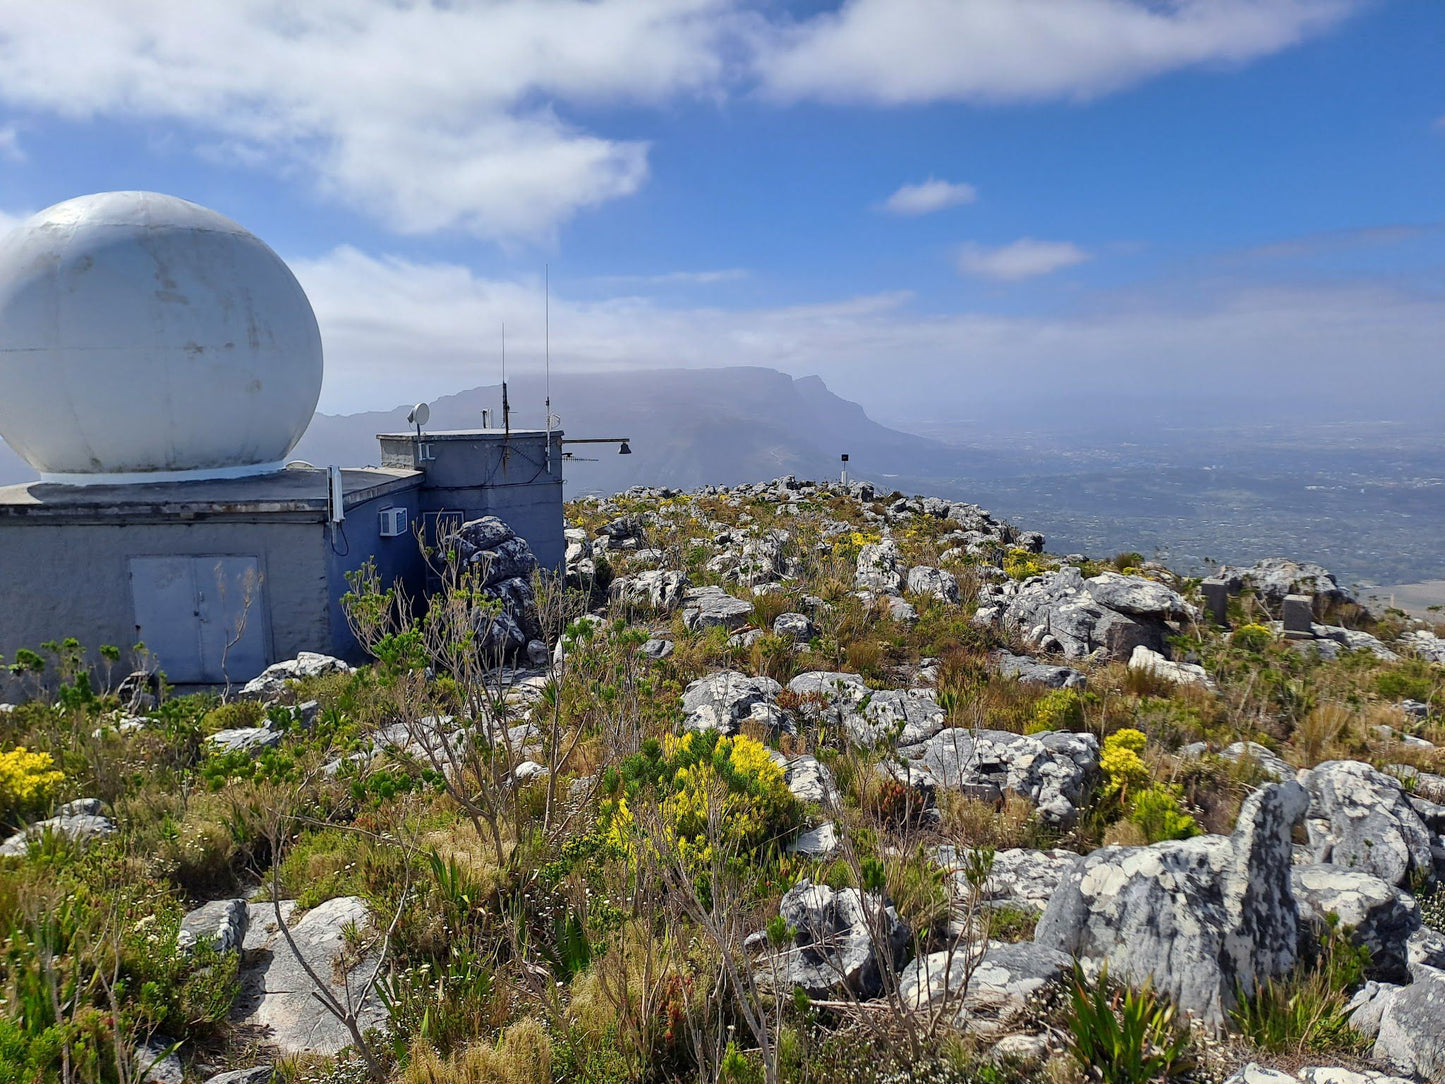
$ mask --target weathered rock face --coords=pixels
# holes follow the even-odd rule
[[[859,552],[856,565],[855,584],[857,588],[881,594],[896,595],[902,591],[905,580],[900,553],[896,544],[892,539],[886,538],[879,542],[864,545]]]
[[[249,915],[246,900],[238,898],[211,901],[189,912],[182,920],[177,938],[177,945],[184,951],[190,951],[203,941],[208,942],[218,953],[239,952],[246,934]]]
[[[496,517],[489,516],[464,523],[449,540],[455,559],[461,567],[474,571],[482,594],[501,603],[502,611],[496,615],[478,613],[478,650],[487,658],[498,657],[511,658],[525,654],[529,642],[541,639],[543,634],[531,580],[539,565],[525,540],[517,536],[508,525]]]
[[[915,566],[909,570],[906,582],[907,590],[916,595],[932,597],[944,602],[956,604],[959,600],[959,591],[957,581],[951,573],[931,566]]]
[[[1045,851],[1026,849],[1005,849],[995,853],[993,863],[981,893],[981,902],[987,906],[1006,906],[1042,914],[1064,878],[1083,860],[1080,854],[1058,848]],[[964,899],[969,889],[957,850],[951,846],[939,847],[937,858],[939,865],[954,874],[956,892]]]
[[[855,708],[844,712],[843,725],[852,740],[861,745],[872,747],[886,741],[895,745],[913,745],[927,740],[943,728],[946,713],[934,700],[930,689],[884,690],[874,692]]]
[[[251,938],[247,938],[248,955],[255,953],[242,973],[242,989],[232,1014],[233,1021],[267,1028],[267,1041],[286,1053],[334,1054],[353,1042],[346,1028],[325,1010],[313,994],[315,985],[272,921],[266,940],[252,949]],[[336,972],[342,957],[347,926],[365,927],[369,919],[365,901],[357,897],[341,897],[325,902],[308,912],[289,929],[302,957],[331,988],[332,995],[345,1004],[347,991]],[[359,1000],[373,978],[378,962],[372,956],[356,964],[347,976],[352,998]],[[359,1019],[363,1030],[384,1027],[388,1015],[373,993]]]
[[[1128,661],[1128,669],[1146,672],[1158,678],[1177,684],[1189,684],[1209,688],[1213,688],[1213,683],[1208,674],[1202,666],[1171,661],[1159,653],[1141,644],[1135,647]]]
[[[1126,660],[1138,645],[1167,654],[1166,637],[1170,631],[1164,617],[1175,613],[1174,603],[1155,597],[1156,589],[1177,600],[1178,596],[1150,581],[1135,577],[1118,577],[1126,583],[1085,581],[1077,568],[1067,567],[1023,581],[983,586],[979,591],[980,607],[974,619],[981,622],[998,622],[1021,633],[1027,640],[1045,650],[1057,651],[1070,658],[1084,658],[1100,653],[1112,659]],[[1094,597],[1093,590],[1108,598],[1151,612],[1138,615],[1110,608]]]
[[[1052,688],[1069,688],[1084,689],[1087,684],[1086,674],[1069,667],[1042,663],[1027,656],[1019,656],[1006,651],[997,651],[991,657],[1000,674],[1014,678],[1022,683],[1043,685]]]
[[[1420,909],[1413,897],[1381,879],[1359,871],[1321,864],[1294,866],[1291,872],[1292,889],[1303,922],[1317,938],[1325,932],[1328,914],[1337,915],[1341,926],[1351,928],[1353,940],[1370,951],[1370,975],[1379,981],[1404,982],[1409,980],[1408,944],[1411,936],[1421,925]]]
[[[266,701],[275,699],[284,693],[289,681],[335,673],[349,673],[354,669],[342,660],[328,655],[312,652],[301,652],[293,659],[274,664],[244,686],[241,691],[242,696]]]
[[[1422,973],[1409,985],[1396,990],[1385,1002],[1373,1051],[1375,1059],[1402,1072],[1415,1074],[1432,1081],[1445,1080],[1445,974]]]
[[[51,833],[77,843],[84,843],[114,834],[117,830],[114,822],[101,814],[102,802],[92,798],[73,801],[61,807],[54,816],[31,824],[13,834],[0,845],[0,856],[13,857],[25,855],[31,842]]]
[[[1085,588],[1095,601],[1107,609],[1137,617],[1170,620],[1182,620],[1191,616],[1192,609],[1179,594],[1164,585],[1140,576],[1128,576],[1114,572],[1105,572],[1085,580]]]
[[[816,998],[849,991],[864,999],[880,994],[884,969],[891,971],[899,966],[911,932],[890,904],[886,906],[878,896],[850,888],[837,891],[804,879],[792,888],[781,900],[780,913],[795,933],[793,942],[765,960],[759,975],[771,983],[774,968],[781,988],[800,987]]]
[[[1219,753],[1222,758],[1233,761],[1249,760],[1254,762],[1266,776],[1276,781],[1283,781],[1295,778],[1297,772],[1290,765],[1263,745],[1252,741],[1241,741],[1230,744]]]
[[[721,627],[733,630],[739,629],[746,625],[753,609],[751,603],[728,594],[714,585],[687,589],[684,593],[682,614],[684,623],[689,629]]]
[[[804,613],[788,612],[780,615],[774,620],[773,633],[777,636],[795,643],[807,643],[816,633],[813,623]]]
[[[1035,803],[1043,820],[1057,826],[1071,825],[1077,814],[1077,808],[1097,776],[1099,753],[1097,740],[1092,734],[1055,731],[1023,736],[1000,730],[944,729],[922,744],[900,749],[901,754],[925,770],[938,786],[963,788],[981,798],[991,788],[1000,800],[1006,792],[1013,792]]]
[[[1312,798],[1306,825],[1314,860],[1365,872],[1396,885],[1407,885],[1414,874],[1434,877],[1430,830],[1409,800],[1400,782],[1356,760],[1323,762],[1301,777]]]
[[[661,612],[671,612],[682,604],[685,591],[690,585],[686,573],[679,570],[660,570],[654,569],[614,580],[610,588],[611,597],[627,606]]]
[[[1249,587],[1261,598],[1275,605],[1281,604],[1286,595],[1300,593],[1338,600],[1349,599],[1349,593],[1340,588],[1333,575],[1319,565],[1295,562],[1284,558],[1267,558],[1248,568],[1223,568],[1216,575],[1224,580],[1232,593]]]
[[[805,716],[830,726],[841,726],[845,716],[868,698],[871,692],[861,676],[842,672],[809,671],[797,675],[788,684],[788,689],[803,700],[800,710]]]
[[[689,684],[683,695],[684,727],[687,731],[717,730],[726,735],[735,734],[743,720],[752,720],[775,730],[784,723],[784,714],[774,702],[782,687],[771,678],[750,676],[736,671],[719,671]]]
[[[942,951],[915,959],[904,969],[899,982],[899,995],[906,1006],[921,1008],[942,1003],[955,1010],[950,1016],[958,1027],[990,1039],[998,1035],[1027,1010],[1031,1001],[1050,991],[1062,988],[1071,969],[1071,958],[1060,952],[1030,942],[990,947],[976,963],[971,979],[967,972],[970,959],[964,951]]]
[[[793,795],[800,801],[818,804],[829,810],[838,805],[840,798],[832,772],[814,757],[803,755],[790,760],[785,770],[785,781]]]
[[[1287,973],[1295,964],[1299,914],[1291,888],[1291,831],[1304,817],[1310,796],[1297,782],[1269,785],[1247,797],[1232,836],[1205,836],[1138,847],[1106,847],[1092,853],[1064,878],[1036,928],[1036,942],[1071,955],[1105,961],[1112,975],[1138,984],[1152,978],[1155,987],[1173,998],[1180,1007],[1210,1025],[1220,1025],[1234,1002],[1236,987],[1251,992],[1259,981]]]

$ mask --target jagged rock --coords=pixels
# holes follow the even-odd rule
[[[659,612],[671,612],[682,604],[685,591],[691,585],[684,571],[652,569],[614,580],[610,588],[610,597],[626,606],[644,608]]]
[[[847,714],[855,709],[872,694],[860,675],[839,672],[809,671],[797,675],[788,683],[788,689],[801,699],[800,712],[804,717],[830,727],[840,727]]]
[[[74,801],[62,806],[55,816],[31,824],[13,834],[0,845],[0,857],[20,857],[26,854],[31,841],[41,839],[46,833],[52,833],[76,843],[86,843],[115,833],[116,827],[113,821],[99,814],[103,804],[97,799],[89,798]]]
[[[1113,611],[1138,617],[1168,620],[1185,619],[1192,615],[1192,609],[1179,594],[1164,585],[1140,576],[1129,576],[1114,572],[1105,572],[1084,581],[1086,590],[1101,606]]]
[[[1016,848],[997,851],[981,893],[981,902],[990,906],[1007,906],[1042,914],[1061,882],[1083,858],[1080,854],[1057,848],[1045,851]],[[941,846],[936,859],[944,869],[953,873],[958,894],[963,898],[969,889],[958,852],[951,846]]]
[[[257,1066],[220,1073],[207,1078],[203,1084],[269,1084],[275,1075],[273,1066]]]
[[[1149,980],[1183,1009],[1211,1026],[1222,1024],[1239,988],[1248,994],[1264,979],[1286,974],[1295,964],[1299,914],[1291,889],[1291,832],[1308,810],[1309,794],[1298,783],[1286,782],[1257,790],[1245,800],[1232,836],[1209,835],[1139,847],[1108,846],[1090,854],[1064,878],[1037,926],[1035,941],[1073,956],[1106,962],[1111,976],[1134,983]]]
[[[900,749],[901,754],[923,767],[940,786],[966,789],[981,786],[1003,792],[1013,791],[1035,804],[1043,821],[1056,826],[1071,825],[1077,814],[1077,808],[1097,775],[1099,752],[1097,740],[1092,734],[1053,731],[1024,736],[1003,731],[951,728],[942,731],[920,745]]]
[[[696,587],[685,590],[682,613],[685,626],[693,630],[716,627],[738,630],[746,624],[753,611],[751,603],[728,594],[717,586]]]
[[[279,743],[283,738],[283,734],[267,725],[261,726],[226,729],[210,735],[205,741],[215,753],[257,751]]]
[[[184,1072],[179,1056],[172,1048],[176,1044],[159,1037],[154,1037],[148,1041],[137,1045],[134,1052],[135,1067],[140,1084],[183,1084]]]
[[[1002,622],[1042,649],[1056,651],[1070,658],[1084,658],[1100,653],[1112,659],[1124,660],[1141,644],[1163,653],[1167,648],[1168,625],[1158,617],[1137,617],[1107,608],[1095,599],[1077,568],[1066,567],[1023,581],[979,588],[980,609],[975,618]]]
[[[674,643],[670,640],[654,637],[647,640],[642,646],[640,650],[644,656],[655,659],[662,659],[672,654],[675,648]]]
[[[341,659],[315,652],[300,652],[295,658],[274,664],[243,686],[240,696],[265,700],[272,700],[282,695],[286,690],[288,682],[333,673],[350,673],[354,669]]]
[[[968,945],[955,951],[941,951],[915,959],[904,969],[899,982],[899,996],[906,1006],[922,1008],[946,1001],[957,1005],[951,1016],[958,1027],[987,1038],[996,1037],[1027,1010],[1031,1001],[1044,993],[1062,988],[1073,964],[1066,954],[1032,942],[990,946],[976,962],[970,957]],[[971,978],[968,974],[969,963],[976,963]]]
[[[1318,641],[1331,640],[1350,650],[1367,650],[1383,661],[1397,661],[1399,656],[1387,647],[1376,637],[1371,634],[1358,630],[1347,629],[1342,627],[1313,624],[1311,630]]]
[[[775,972],[780,988],[802,987],[811,997],[825,997],[847,991],[864,1000],[881,992],[883,969],[893,970],[900,965],[910,936],[909,927],[898,917],[896,911],[875,894],[864,895],[857,888],[835,889],[803,879],[781,899],[780,914],[795,932],[792,943],[770,954],[759,974],[768,983]],[[884,951],[880,960],[869,926],[876,928]]]
[[[836,830],[832,822],[825,822],[815,828],[802,832],[794,842],[787,847],[788,852],[808,857],[826,857],[836,852],[838,845]]]
[[[885,596],[884,602],[889,619],[900,624],[911,626],[917,622],[918,616],[916,608],[907,600],[895,595]]]
[[[1445,639],[1428,630],[1413,630],[1402,635],[1399,644],[1417,656],[1429,662],[1445,664]]]
[[[1375,1060],[1405,1073],[1413,1073],[1430,1080],[1445,1080],[1445,974],[1422,972],[1408,985],[1397,990],[1385,1001],[1373,1050]]]
[[[946,603],[956,604],[959,600],[959,589],[955,577],[946,571],[930,566],[915,566],[909,570],[906,583],[907,590],[915,595],[932,597]]]
[[[873,747],[884,741],[897,745],[911,746],[927,740],[944,728],[945,713],[933,698],[931,691],[923,689],[887,690],[874,692],[855,709],[844,713],[843,725],[854,742],[867,747]]]
[[[1300,593],[1333,600],[1346,600],[1352,596],[1340,588],[1333,575],[1319,565],[1306,563],[1298,563],[1282,557],[1263,559],[1250,568],[1221,568],[1216,576],[1226,581],[1229,592],[1237,592],[1249,586],[1260,598],[1274,605],[1281,604],[1286,595]]]
[[[1064,666],[1047,664],[1026,656],[1019,656],[1006,651],[997,651],[991,656],[1000,674],[1027,684],[1038,684],[1053,688],[1067,688],[1084,689],[1087,684],[1087,676],[1080,671]]]
[[[684,730],[717,730],[726,735],[735,734],[743,720],[756,720],[774,729],[783,715],[774,702],[782,686],[768,677],[752,677],[736,671],[720,671],[690,683],[683,694]]]
[[[1261,744],[1251,741],[1238,741],[1224,748],[1219,754],[1222,758],[1233,761],[1250,760],[1257,764],[1266,776],[1276,781],[1282,781],[1295,778],[1297,772],[1288,763]]]
[[[835,781],[829,769],[812,756],[804,755],[789,761],[785,770],[785,781],[793,795],[800,801],[821,805],[826,809],[833,809],[839,804],[840,798]]]
[[[735,565],[728,577],[745,586],[752,586],[775,582],[787,575],[788,565],[783,548],[789,537],[786,532],[774,531],[759,537],[750,538],[743,543]]]
[[[268,1029],[266,1040],[285,1053],[334,1054],[352,1043],[349,1033],[313,996],[314,984],[272,919],[269,938],[256,950],[257,962],[243,970],[241,992],[232,1013],[232,1021]],[[372,982],[379,960],[371,953],[351,968],[344,984],[336,973],[343,956],[347,926],[365,927],[369,920],[366,902],[358,897],[338,897],[316,906],[289,928],[301,956],[330,987],[332,995],[344,1002],[348,995],[358,1000]],[[360,1023],[363,1030],[385,1027],[389,1015],[374,995],[362,1011]]]
[[[773,627],[774,634],[782,638],[798,643],[806,643],[812,639],[816,632],[812,622],[805,614],[794,612],[782,613],[774,622]]]
[[[1397,985],[1369,980],[1356,992],[1346,1006],[1345,1010],[1348,1015],[1349,1026],[1363,1035],[1373,1039],[1378,1033],[1382,1015],[1391,998],[1401,987]]]
[[[1227,1079],[1224,1084],[1411,1084],[1410,1080],[1371,1070],[1357,1071],[1341,1067],[1307,1067],[1300,1070],[1297,1076],[1278,1070],[1260,1066],[1256,1063],[1249,1063]]]
[[[1128,669],[1146,672],[1158,678],[1177,684],[1198,685],[1205,688],[1214,688],[1214,683],[1203,666],[1172,661],[1166,658],[1161,654],[1141,644],[1135,647],[1128,661]]]
[[[1300,778],[1312,797],[1306,826],[1313,860],[1366,872],[1395,885],[1407,885],[1414,874],[1433,878],[1431,832],[1409,801],[1400,783],[1366,764],[1354,761],[1331,761],[1320,764]]]
[[[897,595],[903,590],[905,579],[901,564],[901,556],[895,541],[886,538],[877,543],[871,543],[861,547],[856,563],[855,584],[857,588],[882,594]]]
[[[1327,931],[1327,915],[1336,914],[1342,927],[1351,928],[1354,942],[1370,950],[1370,977],[1383,981],[1400,982],[1409,980],[1408,941],[1421,924],[1420,908],[1413,897],[1381,879],[1362,872],[1322,864],[1296,865],[1291,872],[1291,883],[1301,920],[1317,939]]]
[[[1022,1067],[1031,1067],[1041,1065],[1047,1058],[1050,1050],[1048,1038],[1043,1035],[1027,1033],[1014,1033],[1003,1037],[993,1044],[988,1053],[991,1062]]]
[[[249,915],[246,900],[239,898],[210,901],[187,913],[182,920],[177,937],[177,946],[183,951],[190,952],[204,939],[219,953],[239,952],[245,937]]]

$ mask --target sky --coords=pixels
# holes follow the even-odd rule
[[[1276,420],[1403,418],[1445,423],[1445,3],[1432,0],[318,0],[63,0],[41,5],[0,0],[0,226],[76,194],[146,188],[190,198],[240,221],[287,259],[314,303],[327,353],[323,411],[378,409],[496,381],[502,322],[511,366],[539,370],[544,352],[544,278],[550,282],[550,355],[557,370],[755,364],[819,377],[881,419],[993,430],[1249,410]]]

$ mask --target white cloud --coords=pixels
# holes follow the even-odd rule
[[[600,285],[648,285],[657,286],[680,285],[712,285],[746,279],[750,273],[745,268],[725,268],[721,269],[690,271],[682,270],[643,275],[610,275],[593,277],[590,281]]]
[[[169,0],[79,0],[63,5],[5,5],[0,11],[0,99],[67,117],[159,118],[187,124],[214,153],[314,174],[322,189],[376,216],[397,231],[415,233],[461,228],[492,239],[543,234],[584,207],[634,192],[647,176],[647,143],[584,132],[557,112],[568,105],[665,102],[680,94],[709,93],[721,78],[723,59],[718,39],[729,0],[495,0],[486,4],[392,3],[387,0],[323,0],[300,7],[278,0],[197,0],[179,17]]]
[[[1360,6],[1359,0],[934,0],[847,0],[839,7],[777,32],[764,46],[757,62],[765,88],[776,97],[896,105],[946,100],[988,102],[1090,97],[1115,90],[1165,72],[1199,64],[1244,62],[1286,48],[1337,23]]]
[[[970,184],[951,182],[930,177],[927,181],[916,184],[905,184],[890,195],[883,205],[883,209],[894,215],[915,216],[936,212],[956,205],[972,203],[977,199],[977,189]]]
[[[12,162],[20,163],[27,160],[27,156],[20,143],[18,128],[14,125],[0,126],[0,157]]]
[[[988,248],[974,244],[963,244],[958,253],[958,265],[961,272],[967,275],[1004,281],[1017,281],[1048,274],[1086,262],[1091,255],[1071,242],[1041,241],[1025,237],[1009,244],[994,248]]]
[[[904,293],[845,298],[831,303],[742,310],[670,305],[637,296],[581,303],[554,280],[550,314],[553,367],[582,370],[763,365],[802,375],[815,373],[880,417],[982,417],[1027,427],[1049,408],[1075,416],[1126,408],[1137,392],[1179,400],[1234,392],[1253,401],[1297,402],[1302,394],[1332,397],[1350,417],[1421,402],[1418,389],[1438,384],[1438,343],[1445,338],[1445,307],[1437,295],[1370,283],[1217,287],[1198,283],[1173,295],[1108,297],[1075,314],[1031,317],[980,312],[921,313]],[[478,334],[507,320],[509,366],[540,371],[542,353],[542,283],[538,280],[489,280],[459,266],[415,263],[341,248],[320,259],[292,263],[317,309],[326,347],[328,375],[321,408],[334,412],[388,407],[491,382],[496,374],[479,356]]]
[[[15,226],[30,216],[31,212],[23,212],[13,213],[0,210],[0,236],[2,236]]]

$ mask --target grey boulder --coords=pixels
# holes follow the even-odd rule
[[[799,987],[814,997],[825,997],[847,991],[864,1000],[882,992],[884,970],[892,972],[900,965],[911,933],[892,906],[875,894],[863,894],[858,888],[833,889],[804,879],[792,888],[781,900],[780,913],[794,933],[792,942],[767,954],[759,977],[784,989]]]
[[[114,834],[117,827],[112,820],[100,814],[101,804],[98,799],[80,799],[62,806],[55,816],[31,824],[13,834],[0,845],[0,857],[20,857],[26,854],[30,843],[44,837],[47,833],[61,837],[73,843],[85,843]]]
[[[612,599],[625,606],[662,612],[670,612],[682,605],[685,592],[690,585],[686,573],[678,570],[664,570],[652,569],[614,580],[609,590]]]
[[[1084,688],[1087,683],[1087,676],[1074,668],[1044,663],[1027,656],[1016,655],[1006,651],[998,651],[991,656],[1000,675],[1013,678],[1025,684],[1035,684],[1053,688]]]
[[[1434,877],[1430,830],[1408,798],[1399,781],[1357,761],[1331,761],[1320,764],[1301,777],[1311,797],[1307,827],[1310,849],[1315,861],[1360,870],[1396,885],[1407,885],[1413,876]]]
[[[1309,795],[1298,783],[1288,782],[1257,790],[1245,800],[1232,836],[1209,835],[1139,847],[1107,846],[1089,855],[1064,877],[1037,926],[1035,941],[1073,956],[1107,963],[1111,976],[1135,983],[1150,981],[1184,1010],[1212,1027],[1223,1023],[1239,989],[1250,993],[1261,981],[1288,973],[1296,962],[1299,914],[1291,889],[1291,833],[1308,808]]]
[[[1131,576],[1113,572],[1105,572],[1084,581],[1086,589],[1096,602],[1108,609],[1131,616],[1172,620],[1185,619],[1191,616],[1193,610],[1178,593],[1163,585],[1140,576]]]
[[[219,953],[240,952],[245,937],[249,916],[246,900],[238,898],[210,901],[187,913],[182,920],[177,937],[177,945],[182,951],[191,952],[202,942],[207,942]]]
[[[734,631],[746,625],[753,610],[753,604],[728,594],[720,587],[706,586],[686,589],[681,610],[685,627],[694,630],[719,627]]]
[[[1420,973],[1411,984],[1394,991],[1385,1001],[1373,1050],[1374,1059],[1404,1073],[1412,1073],[1433,1081],[1445,1080],[1445,974]]]
[[[1420,908],[1412,896],[1379,878],[1360,871],[1323,864],[1294,866],[1291,872],[1291,884],[1302,922],[1317,939],[1326,932],[1329,914],[1337,916],[1340,926],[1351,929],[1352,940],[1370,951],[1370,974],[1373,979],[1391,982],[1409,981],[1409,940],[1421,924]]]
[[[853,741],[867,747],[874,747],[885,741],[895,745],[915,745],[936,735],[944,727],[945,713],[933,698],[931,691],[923,689],[887,690],[874,692],[854,710],[846,713],[843,718],[843,726]]]
[[[985,1038],[996,1038],[1027,1011],[1033,999],[1063,987],[1073,963],[1066,954],[1034,943],[1024,943],[991,946],[976,960],[969,955],[978,949],[965,945],[956,950],[936,952],[913,960],[900,975],[899,994],[905,1006],[913,1008],[942,1007],[956,1026]],[[973,975],[968,975],[969,964],[973,965]]]
[[[350,673],[354,669],[342,660],[325,654],[302,651],[293,659],[273,664],[243,687],[240,696],[265,700],[273,699],[285,692],[289,682],[334,673]]]
[[[906,586],[908,591],[919,596],[931,597],[946,603],[956,604],[959,600],[959,590],[957,581],[951,573],[932,566],[915,566],[908,571]]]
[[[805,614],[794,612],[788,612],[778,616],[773,625],[773,633],[781,638],[798,643],[805,643],[812,639],[815,634],[815,630],[812,622]]]
[[[693,731],[717,730],[726,735],[734,735],[744,720],[754,720],[770,728],[776,728],[783,722],[782,713],[774,702],[782,687],[771,678],[749,676],[740,672],[724,670],[689,683],[683,695],[684,729]]]

